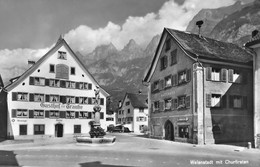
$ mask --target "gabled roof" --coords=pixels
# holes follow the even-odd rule
[[[3,88],[4,86],[4,85],[1,75],[0,76],[0,88]]]
[[[32,66],[27,70],[15,81],[6,87],[6,88],[8,92],[10,91],[18,85],[25,79],[29,76],[50,56],[55,52],[62,46],[66,47],[68,49],[72,56],[79,65],[85,72],[88,76],[94,83],[100,87],[100,90],[106,97],[110,95],[102,88],[100,86],[93,76],[90,73],[85,67],[83,64],[76,55],[64,39],[60,37],[57,42],[55,46],[51,49],[42,57]]]
[[[260,33],[258,33],[258,34],[254,36],[251,40],[245,43],[245,46],[248,47],[252,46],[256,44],[259,44],[260,42]]]
[[[152,66],[156,66],[160,55],[160,51],[159,46],[164,42],[163,39],[166,35],[173,39],[184,52],[188,56],[194,60],[200,59],[220,61],[224,62],[228,62],[238,64],[247,64],[251,63],[253,59],[252,55],[249,50],[242,48],[237,45],[230,43],[218,41],[213,39],[204,37],[197,34],[193,34],[168,28],[164,28],[162,35],[154,56],[152,62],[147,71],[144,77],[143,81],[148,83],[155,68]]]
[[[125,102],[126,97],[128,97],[131,103],[134,108],[148,108],[147,102],[146,101],[148,97],[147,96],[147,95],[142,94],[126,93],[125,97],[123,102]]]

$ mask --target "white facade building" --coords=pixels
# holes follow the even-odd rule
[[[142,133],[144,128],[148,126],[148,106],[146,100],[147,102],[147,95],[137,94],[130,93],[126,93],[126,94],[123,101],[122,102],[119,110],[118,111],[117,120],[118,124],[122,124],[125,126],[123,127],[128,127],[130,131],[132,131],[135,133]]]
[[[52,49],[41,58],[24,73],[9,85],[6,88],[8,92],[7,99],[8,116],[7,121],[7,137],[12,138],[40,137],[47,136],[62,137],[66,135],[88,134],[90,127],[88,124],[94,118],[93,109],[96,85],[100,87],[96,81],[87,70],[74,53],[64,39],[60,38]],[[104,90],[100,88],[100,98],[99,103],[101,107],[100,122],[102,128],[106,129],[106,98],[109,94]]]

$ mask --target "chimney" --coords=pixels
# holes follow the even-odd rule
[[[201,33],[200,30],[201,32],[201,27],[204,22],[201,20],[200,20],[196,22],[197,27],[198,25],[199,31],[198,35],[201,37]]]
[[[29,68],[35,64],[35,61],[29,60],[28,61],[28,66]]]
[[[260,32],[257,30],[253,30],[255,31],[252,31],[251,37],[253,38]]]

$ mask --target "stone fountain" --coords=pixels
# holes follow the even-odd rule
[[[96,86],[95,93],[95,104],[93,108],[94,112],[94,120],[90,121],[89,124],[91,127],[89,134],[91,136],[81,136],[76,138],[76,140],[78,144],[93,145],[111,145],[115,143],[116,137],[105,137],[106,133],[100,126],[100,114],[101,108],[99,104],[100,96],[100,91],[98,86]]]

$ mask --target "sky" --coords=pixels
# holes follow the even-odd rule
[[[118,49],[122,49],[130,39],[134,39],[139,45],[146,46],[153,36],[161,33],[164,27],[176,29],[184,31],[190,20],[203,8],[216,8],[233,4],[235,0],[0,0],[0,75],[5,78],[16,74],[7,74],[10,69],[17,68],[17,75],[21,67],[25,67],[28,59],[33,60],[37,60],[47,52],[54,45],[61,34],[63,34],[65,39],[74,51],[79,51],[84,55],[93,51],[96,46],[112,42]]]

